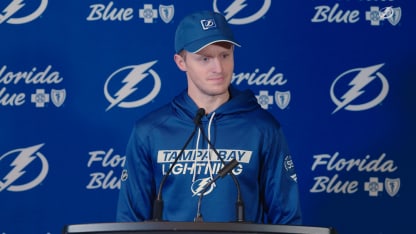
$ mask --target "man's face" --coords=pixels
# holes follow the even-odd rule
[[[188,83],[188,92],[191,97],[211,96],[228,95],[228,88],[231,82],[234,66],[233,46],[229,43],[225,42],[220,42],[209,45],[197,53],[184,52],[181,58],[175,58],[176,63],[180,69],[186,72]]]

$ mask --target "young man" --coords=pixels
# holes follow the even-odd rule
[[[175,37],[175,51],[174,60],[180,70],[186,74],[188,87],[168,104],[140,119],[135,125],[128,144],[126,154],[127,160],[118,202],[117,221],[143,221],[155,219],[169,221],[194,221],[194,218],[202,218],[206,222],[230,222],[239,221],[278,224],[301,224],[301,215],[296,175],[286,141],[279,124],[270,113],[262,109],[251,91],[240,91],[230,85],[232,79],[234,64],[234,46],[240,46],[235,40],[232,32],[224,17],[218,13],[203,11],[186,16],[178,26]],[[234,159],[239,163],[230,173],[217,180],[219,170]],[[244,210],[236,211],[237,191],[239,186]],[[201,107],[205,112],[198,112]]]

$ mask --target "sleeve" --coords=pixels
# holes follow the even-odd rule
[[[299,193],[295,169],[288,147],[285,137],[280,127],[271,131],[269,136],[265,139],[269,139],[268,144],[265,150],[265,161],[263,164],[263,169],[261,175],[262,193],[264,196],[265,223],[278,224],[300,225],[302,223]]]
[[[152,162],[150,154],[148,149],[141,139],[141,136],[147,134],[141,134],[142,131],[136,126],[132,132],[126,148],[126,163],[122,173],[122,180],[119,195],[116,214],[116,222],[133,222],[149,220],[151,217],[153,200],[155,191]]]

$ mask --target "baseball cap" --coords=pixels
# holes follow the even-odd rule
[[[224,16],[219,13],[215,12],[207,11],[200,11],[189,15],[184,18],[179,24],[176,30],[175,37],[175,50],[177,54],[184,49],[192,53],[196,53],[205,47],[213,43],[220,42],[229,42],[235,45],[240,47],[240,45],[235,41],[233,33],[226,20]]]

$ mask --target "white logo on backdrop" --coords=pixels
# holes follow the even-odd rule
[[[395,172],[399,169],[393,160],[385,158],[387,154],[383,153],[377,158],[373,158],[369,155],[362,157],[342,157],[338,151],[333,154],[318,154],[313,156],[314,160],[311,168],[311,172],[320,171],[325,175],[315,176],[314,179],[314,185],[308,190],[312,193],[316,193],[353,194],[358,192],[362,189],[368,193],[370,197],[376,197],[385,189],[388,194],[392,197],[396,195],[400,188],[400,178],[392,179],[386,177],[384,184],[380,182],[378,177],[371,177],[366,181],[355,180],[349,173],[358,174],[356,173],[365,174],[374,173],[381,174],[379,173],[386,174]],[[330,172],[336,173],[331,176]]]
[[[126,156],[124,156],[114,153],[114,149],[111,148],[107,151],[102,150],[98,150],[89,152],[90,157],[87,166],[88,168],[97,169],[97,171],[90,173],[90,181],[86,187],[88,189],[119,189],[121,185],[121,180],[125,181],[127,178],[127,171],[123,170],[121,174],[118,173],[117,168],[122,168],[125,166]]]
[[[398,192],[400,188],[400,178],[390,179],[392,178],[386,178],[385,181],[385,186],[384,184],[387,193],[392,197],[396,195]]]
[[[332,23],[338,23],[353,24],[359,22],[361,19],[360,14],[362,13],[356,9],[347,9],[340,7],[340,3],[336,3],[332,6],[324,5],[314,6],[315,13],[310,22],[317,23],[321,23],[325,22]],[[371,26],[379,26],[381,21],[383,21],[387,19],[390,24],[394,26],[400,22],[401,14],[401,7],[385,7],[381,9],[376,6],[371,6],[369,11],[365,11],[365,20],[370,22]]]
[[[383,183],[379,182],[378,178],[376,177],[370,177],[369,181],[364,183],[364,190],[369,192],[369,196],[372,197],[377,197],[379,192],[382,192],[383,190]]]
[[[66,90],[64,89],[59,90],[53,89],[51,89],[51,94],[46,93],[44,89],[36,89],[35,93],[31,94],[31,102],[34,103],[37,108],[44,108],[47,103],[49,103],[52,99],[52,103],[57,107],[60,107],[64,102],[66,98]]]
[[[284,78],[284,73],[276,72],[276,68],[273,66],[266,72],[261,72],[259,68],[257,68],[252,72],[245,73],[245,72],[238,73],[234,73],[232,79],[231,83],[237,85],[245,84],[250,86],[254,85],[259,86],[282,86],[286,84],[288,80]],[[271,93],[270,95],[268,90],[260,90],[258,95],[256,95],[257,100],[259,104],[264,109],[268,109],[269,105],[275,102],[278,107],[282,109],[286,108],[290,102],[290,91],[275,91],[274,96]]]
[[[382,73],[377,71],[385,64],[377,64],[379,65],[368,66],[370,67],[352,69],[347,71],[343,73],[335,79],[331,86],[330,92],[331,100],[335,103],[337,107],[332,113],[333,114],[343,108],[350,111],[360,111],[367,110],[381,103],[387,95],[389,90],[389,85],[387,80]],[[359,104],[350,104],[365,92],[364,88],[372,82],[378,79],[381,83],[381,88],[377,96],[371,100],[365,103]],[[335,87],[341,79],[345,78],[350,76],[349,73],[357,73],[353,79],[349,83],[350,88],[339,99],[335,93]]]
[[[100,20],[105,21],[122,21],[126,22],[135,19],[143,19],[145,23],[154,23],[154,19],[158,19],[159,15],[163,22],[168,23],[173,19],[174,13],[174,5],[164,5],[160,4],[158,10],[153,8],[153,4],[144,4],[142,8],[138,9],[138,10],[131,7],[123,7],[116,4],[112,1],[111,1],[106,4],[99,3],[90,5],[91,10],[89,14],[86,19],[88,21],[96,21]],[[137,11],[138,15],[135,15]]]
[[[259,105],[264,109],[268,109],[269,105],[273,104],[275,100],[276,105],[282,110],[286,108],[290,102],[290,91],[285,91],[283,92],[279,91],[275,91],[274,98],[271,94],[270,96],[268,90],[260,90],[258,95],[256,95],[257,100]]]
[[[55,89],[51,89],[51,93],[50,95],[52,102],[56,107],[60,107],[64,102],[66,98],[66,89],[61,89],[59,90]]]
[[[234,16],[247,6],[246,0],[235,0],[223,11],[222,11],[225,17],[228,21],[230,24],[239,25],[248,24],[253,22],[259,19],[265,15],[269,9],[271,4],[271,0],[263,0],[263,4],[259,10],[253,14],[249,16],[243,18],[239,18],[235,17]],[[214,11],[218,12],[222,12],[218,9],[217,3],[217,0],[213,0],[213,7]]]
[[[268,90],[260,90],[258,95],[256,95],[257,101],[260,106],[264,109],[268,109],[268,106],[272,104],[273,104],[273,96],[269,94]]]
[[[0,23],[1,25],[4,21],[10,24],[22,24],[27,23],[34,20],[40,16],[45,10],[47,6],[48,2],[48,0],[40,0],[40,3],[38,7],[32,12],[28,15],[20,16],[15,16],[16,13],[24,7],[26,6],[27,2],[32,2],[34,1],[16,0],[12,0],[7,6],[7,7],[3,9],[2,13],[0,13]]]
[[[392,178],[386,178],[384,182],[384,186],[382,182],[379,182],[379,178],[377,177],[370,177],[369,181],[364,183],[364,190],[368,192],[370,197],[376,197],[380,195],[378,194],[384,190],[385,190],[389,196],[394,197],[398,192],[400,188],[400,178],[390,179]]]
[[[110,75],[110,76],[105,83],[104,89],[104,93],[106,98],[110,103],[106,110],[107,111],[116,106],[124,108],[133,108],[141,106],[146,104],[153,100],[158,94],[161,88],[161,81],[159,76],[153,69],[149,69],[158,61],[152,61],[144,64],[127,66],[119,69]],[[140,95],[145,96],[136,100],[126,101],[126,99],[136,92],[138,84],[144,80],[145,78],[149,77],[149,73],[151,79],[152,77],[154,82],[152,90],[146,95]],[[109,83],[114,79],[120,79],[120,73],[125,73],[127,70],[128,74],[122,78],[121,82],[123,85],[118,91],[114,93],[110,93],[109,88],[115,85]]]
[[[166,23],[168,23],[173,19],[174,13],[174,5],[159,5],[159,15],[162,20]]]
[[[0,156],[0,163],[4,162],[7,157],[7,161],[10,157],[14,157],[10,164],[10,169],[6,175],[0,180],[0,192],[6,189],[13,192],[19,192],[23,191],[28,190],[38,185],[45,179],[48,172],[49,166],[47,161],[45,157],[39,150],[44,144],[39,144],[31,147],[17,149],[10,151],[5,154]],[[18,183],[20,177],[21,179],[29,170],[33,170],[35,168],[29,167],[35,160],[35,159],[39,160],[41,165],[41,169],[37,176],[33,176],[34,178],[30,180],[26,179],[20,181],[29,181],[21,184]]]
[[[275,94],[275,101],[278,107],[283,110],[284,109],[287,107],[290,102],[291,96],[291,92],[289,91],[280,92],[282,91],[276,91]]]
[[[13,91],[13,86],[24,85],[31,85],[35,86],[40,84],[45,85],[53,85],[62,83],[63,79],[60,75],[58,71],[51,71],[52,67],[50,64],[43,70],[38,70],[38,68],[34,67],[29,71],[12,71],[8,69],[6,65],[5,65],[0,68],[0,84],[5,85],[0,90],[0,106],[22,106],[26,101],[27,96],[25,92],[22,92],[22,88],[16,88],[17,91]],[[35,104],[37,108],[41,108],[45,107],[45,104],[49,103],[51,98],[54,105],[60,107],[66,99],[66,90],[64,89],[59,90],[51,89],[51,94],[47,93],[45,89],[36,89],[29,96],[31,102]]]
[[[153,23],[153,19],[154,19],[158,18],[158,14],[157,10],[154,9],[152,4],[144,4],[144,6],[143,8],[139,10],[139,17],[144,19],[144,22],[147,23]]]
[[[45,107],[45,104],[50,102],[50,96],[47,92],[46,94],[44,89],[36,89],[36,91],[35,93],[31,95],[31,102],[34,103],[37,108],[40,108]]]
[[[359,18],[360,12],[357,10],[350,10],[344,11],[346,10],[339,9],[339,5],[340,4],[336,3],[331,7],[332,6],[322,5],[316,6],[315,9],[316,13],[315,14],[311,20],[311,22],[316,23],[328,22],[331,23],[356,23],[359,21],[360,17]]]
[[[260,68],[256,68],[254,72],[250,73],[246,73],[242,72],[237,74],[238,73],[234,73],[232,79],[231,83],[238,85],[242,84],[244,82],[251,86],[251,85],[255,85],[259,86],[261,85],[274,86],[282,86],[286,84],[288,80],[284,78],[284,74],[279,72],[280,73],[275,73],[276,68],[273,66],[266,72],[260,72]]]
[[[395,26],[400,22],[401,16],[401,8],[399,7],[391,7],[391,6],[380,9],[379,7],[375,6],[371,6],[369,11],[365,11],[365,19],[370,22],[372,26],[378,26],[380,25],[380,21],[384,21],[386,18],[390,24],[394,26]]]

